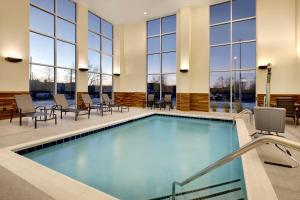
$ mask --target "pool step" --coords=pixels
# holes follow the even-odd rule
[[[240,191],[241,191],[241,188],[239,187],[237,188],[235,188],[227,190],[220,192],[214,193],[209,195],[198,197],[191,199],[189,200],[201,200],[208,199],[212,200],[213,198],[213,200],[222,199],[232,199],[234,198],[229,195],[227,195],[235,192]]]
[[[176,193],[176,199],[181,200],[204,200],[202,199],[216,200],[231,199],[229,200],[240,199],[244,199],[244,196],[242,190],[240,186],[240,179],[235,179],[237,180],[233,180],[216,184],[204,187],[197,189]],[[171,199],[171,195],[167,195],[159,197],[150,199],[148,200],[156,200]]]

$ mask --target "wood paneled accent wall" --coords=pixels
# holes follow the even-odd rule
[[[208,112],[209,110],[209,97],[208,93],[177,93],[177,110],[186,111],[199,111]]]
[[[16,103],[14,97],[14,95],[21,94],[29,94],[29,92],[0,92],[0,120],[5,119],[9,119],[11,115],[11,111],[16,109]]]
[[[271,99],[270,103],[272,104],[276,104],[276,101],[277,97],[293,97],[294,100],[298,103],[300,103],[300,95],[298,94],[271,94]],[[263,106],[264,100],[264,98],[265,94],[257,94],[257,105],[259,106]]]
[[[177,110],[186,111],[190,111],[190,107],[191,97],[190,93],[177,93],[176,98],[176,106]]]
[[[143,107],[145,103],[146,99],[146,93],[142,92],[115,92],[114,94],[114,98],[115,102],[120,104],[135,107]]]
[[[209,110],[209,94],[207,93],[191,93],[190,106],[192,111],[199,111],[208,112]]]

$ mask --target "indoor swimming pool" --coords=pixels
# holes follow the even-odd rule
[[[239,148],[236,128],[231,121],[227,121],[207,119],[200,119],[170,116],[155,115],[103,130],[72,140],[54,144],[22,155],[41,164],[115,197],[124,200],[148,199],[162,197],[171,193],[171,185],[173,181],[181,181],[197,172],[222,157]],[[223,192],[223,199],[246,199],[246,193],[243,178],[242,160],[236,159],[189,184],[176,190],[177,192],[194,191],[186,195],[183,199],[191,199],[201,196],[209,196],[218,193]],[[198,188],[211,186],[204,190]],[[224,183],[217,187],[213,185]]]

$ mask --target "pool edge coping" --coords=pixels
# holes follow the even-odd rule
[[[262,161],[259,157],[258,153],[257,153],[256,149],[252,149],[252,150],[241,156],[243,170],[245,186],[246,186],[246,191],[248,200],[262,200],[266,199],[271,200],[279,200],[276,194],[273,186],[267,174]],[[252,141],[252,139],[247,128],[244,119],[236,119],[236,125],[239,143],[240,147]]]
[[[152,111],[144,114],[140,114],[127,118],[85,128],[72,131],[58,135],[20,144],[0,149],[0,165],[25,180],[50,196],[56,199],[65,199],[67,197],[61,198],[62,191],[59,192],[42,185],[41,181],[37,181],[35,177],[26,176],[25,170],[26,171],[34,169],[41,172],[39,177],[43,176],[45,180],[48,180],[49,174],[54,175],[50,178],[57,180],[56,183],[60,185],[59,181],[63,182],[68,181],[68,186],[63,190],[67,190],[71,188],[80,188],[81,194],[67,196],[71,199],[87,199],[83,197],[91,195],[89,199],[96,199],[100,197],[102,199],[113,200],[118,199],[103,192],[58,172],[15,153],[17,151],[23,148],[42,144],[48,142],[80,134],[88,131],[97,130],[103,128],[108,127],[151,116],[156,114],[161,115],[166,115],[184,117],[189,117],[203,119],[207,119],[227,121],[233,121],[232,117],[211,116],[203,114],[175,113],[169,113],[158,111]],[[244,177],[248,200],[253,200],[266,199],[264,198],[277,200],[277,197],[273,187],[267,175],[260,159],[255,149],[250,152],[242,156],[242,164]],[[245,122],[241,119],[236,119],[236,125],[240,147],[241,146],[252,140],[246,127]],[[9,161],[10,159],[11,163],[7,163],[3,165],[3,161]],[[48,185],[47,181],[42,181],[43,182]],[[261,175],[257,176],[259,171]],[[253,165],[253,161],[255,161],[255,165]]]

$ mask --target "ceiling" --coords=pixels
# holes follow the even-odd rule
[[[168,15],[176,13],[180,8],[187,6],[203,5],[207,5],[212,3],[221,2],[221,0],[74,0],[86,6],[91,11],[114,24],[125,24],[132,23],[140,21],[145,21],[151,19]],[[144,15],[144,12],[147,12],[147,15]]]

